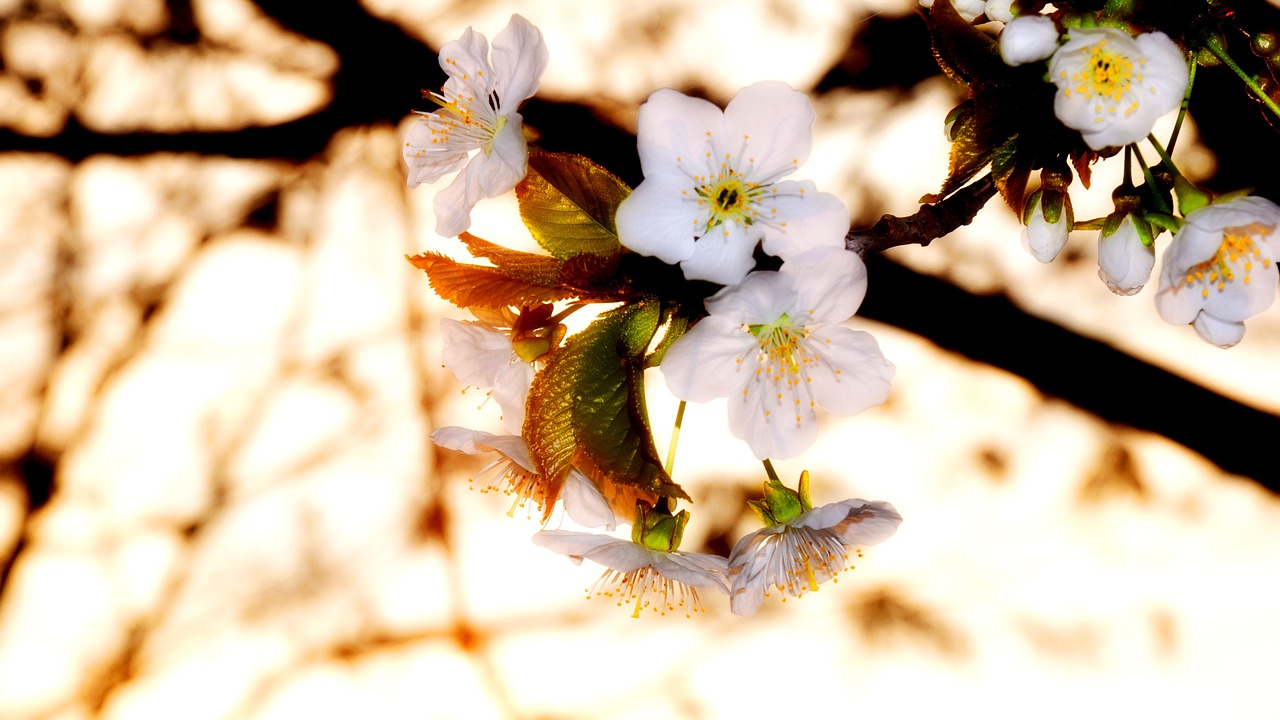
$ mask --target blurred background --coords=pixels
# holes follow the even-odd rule
[[[912,212],[947,172],[943,117],[962,95],[938,73],[913,0],[544,1],[0,0],[0,527],[0,717],[13,720],[291,718],[741,718],[768,714],[1032,717],[1277,717],[1273,685],[1280,662],[1280,475],[1273,463],[1280,430],[1280,308],[1253,319],[1242,345],[1224,352],[1157,318],[1151,292],[1115,298],[1096,277],[1096,235],[1080,231],[1056,263],[1042,266],[1020,248],[1017,218],[997,200],[953,236],[871,260],[869,297],[854,325],[873,332],[899,371],[889,403],[850,419],[825,418],[824,435],[803,459],[777,464],[787,482],[812,469],[815,503],[855,497],[892,501],[906,519],[896,536],[820,592],[738,619],[714,596],[700,618],[633,618],[607,600],[581,598],[598,573],[530,544],[537,522],[501,497],[468,489],[481,463],[433,448],[427,434],[445,424],[497,428],[496,408],[439,366],[438,319],[465,315],[437,299],[403,255],[455,247],[432,233],[431,187],[406,190],[399,147],[423,91],[443,84],[434,51],[470,25],[492,38],[516,10],[542,28],[552,57],[539,94],[523,111],[545,148],[584,153],[634,184],[640,179],[632,135],[638,103],[664,85],[722,103],[751,82],[777,78],[811,94],[818,113],[814,153],[800,174],[847,201],[856,226]],[[1203,71],[1176,158],[1186,173],[1216,190],[1253,186],[1277,200],[1278,136],[1226,71]],[[722,404],[688,408],[676,475],[696,500],[684,549],[723,551],[753,524],[744,507],[764,477],[744,446],[726,435]],[[529,245],[510,197],[480,204],[472,232],[500,243]],[[1075,194],[1077,218],[1107,214],[1116,162],[1097,166],[1092,192]],[[653,374],[652,420],[662,448],[676,407]],[[1245,2],[1276,28],[1275,7]]]

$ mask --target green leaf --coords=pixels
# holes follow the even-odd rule
[[[666,474],[648,423],[643,384],[644,354],[659,325],[660,309],[656,300],[645,300],[604,313],[582,331],[568,339],[535,378],[530,395],[523,432],[539,473],[555,481],[564,476],[575,462],[588,469],[596,478],[660,495],[687,498],[686,494]]]
[[[627,185],[603,168],[584,157],[573,154],[539,152],[530,155],[528,174],[515,188],[522,218],[535,240],[553,257],[564,259],[583,253],[609,255],[620,249],[614,217],[618,206],[631,192]]]

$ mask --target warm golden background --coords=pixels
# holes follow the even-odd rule
[[[822,592],[739,619],[717,601],[698,619],[640,618],[580,592],[597,574],[528,543],[536,524],[499,497],[467,490],[477,463],[434,451],[426,435],[441,424],[493,425],[493,411],[439,367],[437,320],[462,314],[436,299],[402,255],[450,245],[432,234],[430,188],[405,190],[399,142],[424,89],[442,82],[433,50],[471,24],[491,37],[517,9],[544,30],[552,58],[540,95],[525,111],[550,148],[585,152],[635,182],[634,109],[656,87],[671,86],[725,103],[741,85],[776,78],[811,92],[820,117],[807,176],[843,196],[862,225],[884,212],[908,214],[946,173],[942,118],[959,93],[935,72],[912,0],[503,1],[0,0],[0,399],[0,719],[434,718],[1059,717],[1280,717],[1280,506],[1274,458],[1280,424],[1280,307],[1252,321],[1243,345],[1224,353],[1158,320],[1149,295],[1113,298],[1096,278],[1092,234],[1078,232],[1063,259],[1043,267],[1020,249],[1014,215],[994,203],[956,235],[873,262],[865,321],[900,370],[889,403],[853,419],[835,421],[805,460],[778,464],[787,480],[812,467],[817,501],[855,496],[892,501],[907,519],[895,537]],[[722,407],[690,407],[677,470],[697,501],[686,547],[720,548],[748,527],[741,502],[763,478],[744,447],[724,437]],[[1275,181],[1280,144],[1236,86],[1207,98],[1177,157],[1188,172],[1213,184]],[[527,242],[509,200],[480,205],[474,231],[497,241]],[[1077,217],[1103,215],[1119,171],[1100,167],[1093,194],[1077,196]],[[675,408],[654,375],[653,419],[663,442]],[[1225,136],[1262,139],[1233,156]]]

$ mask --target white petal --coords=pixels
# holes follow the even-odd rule
[[[1022,246],[1034,257],[1042,263],[1052,262],[1066,244],[1069,233],[1064,211],[1057,223],[1050,224],[1045,220],[1041,203],[1037,202],[1030,218],[1021,235]]]
[[[990,20],[1007,23],[1011,22],[1014,18],[1011,7],[1013,0],[987,0],[985,4],[985,13]]]
[[[702,588],[715,588],[726,594],[730,591],[727,575],[727,560],[722,556],[699,553],[674,552],[670,553],[655,553],[651,555],[652,565],[662,576],[691,587]]]
[[[659,175],[646,178],[618,207],[615,218],[620,244],[641,255],[657,257],[665,263],[673,265],[693,257],[695,236],[700,233],[705,222],[705,214],[695,202],[687,200],[695,195],[692,183],[682,176]]]
[[[1261,263],[1255,262],[1250,273],[1250,282],[1244,283],[1240,279],[1244,271],[1240,266],[1235,266],[1236,280],[1224,283],[1221,289],[1210,287],[1208,296],[1204,302],[1204,312],[1212,315],[1218,320],[1240,322],[1267,309],[1274,303],[1277,292],[1277,285],[1280,281],[1280,272],[1274,262],[1260,267]]]
[[[585,527],[602,527],[610,532],[616,528],[616,520],[614,512],[594,481],[576,469],[571,469],[566,478],[560,492],[560,499],[563,503],[566,514],[576,523]]]
[[[531,538],[535,544],[567,556],[576,564],[580,564],[583,559],[588,559],[616,571],[625,573],[650,564],[653,553],[635,543],[600,534],[560,530],[541,530]]]
[[[736,222],[728,222],[717,226],[695,241],[692,255],[680,263],[684,276],[691,280],[705,280],[725,285],[740,283],[753,268],[755,264],[753,254],[761,233],[757,228],[747,228]]]
[[[793,319],[805,325],[845,322],[856,312],[865,296],[867,285],[866,266],[857,254],[840,248],[820,247],[811,250],[784,263],[779,271],[793,277],[797,290],[797,308],[805,315]]]
[[[709,316],[698,323],[670,347],[660,366],[665,381],[670,391],[678,398],[691,402],[706,402],[714,398],[730,396],[741,388],[753,367],[745,367],[744,357],[754,361],[758,343],[754,336],[742,330],[737,323],[715,316]]]
[[[793,314],[802,309],[798,303],[799,292],[795,285],[795,278],[789,274],[771,271],[752,272],[738,284],[721,290],[703,303],[710,314],[721,317],[735,325],[750,325],[775,323],[783,314]]]
[[[528,166],[512,157],[510,143],[514,137],[508,134],[503,144],[504,152],[476,153],[450,185],[436,194],[433,205],[437,221],[436,234],[446,237],[455,237],[470,227],[470,212],[481,199],[492,197],[510,190],[523,178]],[[518,158],[528,159],[524,154],[519,154]],[[511,126],[510,122],[503,132],[507,132]],[[494,145],[499,148],[497,137]]]
[[[514,110],[525,100],[535,94],[549,58],[548,51],[539,29],[520,15],[514,13],[506,27],[494,37],[492,58],[496,84],[496,90],[504,110]]]
[[[767,193],[758,204],[761,217],[757,220],[763,229],[763,245],[766,253],[785,260],[789,260],[810,249],[821,246],[843,248],[850,224],[849,210],[837,196],[827,193],[817,192],[812,182],[785,181],[775,184],[776,193]]]
[[[452,143],[444,147],[437,143],[433,143],[432,124],[437,121],[430,115],[422,115],[410,128],[407,134],[402,154],[408,167],[407,183],[410,188],[425,183],[432,183],[450,173],[457,171],[465,165],[473,148]]]
[[[710,138],[722,130],[723,114],[719,108],[705,100],[689,97],[674,90],[664,88],[654,92],[638,111],[637,146],[643,173],[647,179],[659,174],[684,176],[681,166],[696,162],[703,172],[708,168],[705,153],[711,151]]]
[[[735,160],[734,167],[745,174],[747,180],[759,183],[771,182],[792,172],[808,158],[812,143],[812,129],[816,115],[808,97],[782,82],[767,81],[756,83],[738,92],[724,111],[724,136],[719,141],[717,157],[729,153]]]
[[[441,324],[442,345],[441,354],[443,363],[462,383],[481,388],[491,388],[500,372],[516,358],[509,337],[500,331],[476,322],[462,322],[451,319],[442,319]]]
[[[844,416],[852,415],[882,403],[888,398],[891,381],[895,373],[895,367],[884,358],[874,338],[868,333],[837,325],[829,325],[815,329],[808,338],[816,352],[820,351],[825,363],[816,363],[810,368],[809,377],[813,395],[823,407],[834,414]]]
[[[442,46],[439,55],[439,64],[448,76],[447,87],[456,91],[465,89],[472,90],[475,98],[483,101],[487,82],[491,82],[493,73],[489,61],[488,43],[485,36],[468,27],[459,38]]]
[[[1206,341],[1221,348],[1228,348],[1234,346],[1243,338],[1245,327],[1243,322],[1234,322],[1217,319],[1205,312],[1201,312],[1194,320],[1193,326],[1199,336]]]
[[[729,427],[732,434],[746,442],[756,457],[761,460],[768,458],[785,459],[797,456],[809,448],[817,438],[817,420],[814,408],[803,399],[787,392],[787,387],[765,377],[769,374],[765,372],[750,379],[741,397],[731,396],[728,403]]]
[[[435,444],[445,448],[469,454],[478,454],[494,450],[488,443],[495,436],[489,433],[455,426],[449,426],[437,429],[430,434],[430,438]]]
[[[1116,231],[1109,236],[1099,233],[1098,261],[1099,268],[1098,275],[1112,292],[1122,295],[1131,295],[1139,291],[1148,281],[1155,261],[1153,248],[1143,246],[1132,218],[1126,217]]]
[[[535,369],[528,363],[517,359],[498,371],[493,383],[491,395],[502,410],[504,426],[514,436],[522,433],[529,388],[535,375]]]
[[[1183,325],[1193,322],[1200,313],[1204,304],[1200,289],[1183,285],[1180,278],[1175,283],[1167,283],[1163,272],[1160,285],[1155,297],[1155,302],[1158,313],[1165,322],[1176,325]]]
[[[829,529],[839,533],[848,546],[865,546],[878,544],[892,536],[902,521],[902,517],[891,504],[881,501],[868,502],[860,499],[850,499],[816,508],[798,517],[788,524],[797,527],[808,527],[814,529]]]

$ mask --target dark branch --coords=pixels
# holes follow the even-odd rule
[[[946,235],[958,228],[971,222],[976,214],[995,194],[996,190],[992,177],[988,174],[937,203],[922,206],[915,214],[903,218],[886,214],[869,229],[861,231],[850,231],[846,237],[846,248],[856,253],[865,260],[868,256],[897,246],[910,244],[929,245],[932,240]]]

